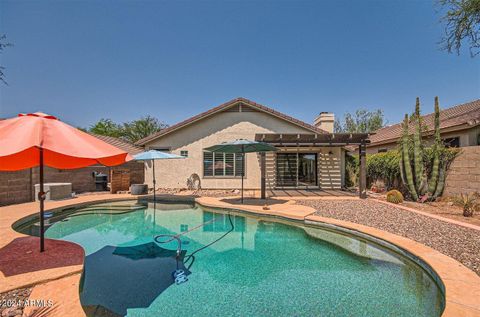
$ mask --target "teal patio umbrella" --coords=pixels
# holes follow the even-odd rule
[[[153,177],[153,186],[154,202],[155,204],[156,198],[156,189],[155,168],[155,160],[172,159],[185,159],[185,157],[174,154],[169,153],[155,150],[150,150],[134,155],[134,159],[140,161],[152,161]]]
[[[261,142],[254,141],[243,139],[237,139],[237,140],[226,142],[203,149],[210,152],[237,153],[242,153],[242,167],[241,190],[241,199],[242,205],[244,200],[243,193],[244,182],[245,166],[245,153],[258,152],[266,152],[277,151],[277,148],[269,144]]]

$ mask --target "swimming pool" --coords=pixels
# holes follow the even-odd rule
[[[152,203],[136,204],[117,203],[91,206],[74,210],[59,216],[48,227],[45,237],[70,241],[80,244],[85,250],[86,256],[80,296],[87,315],[134,316],[413,316],[440,316],[444,306],[444,295],[432,276],[415,262],[375,243],[341,232],[284,220],[243,214],[209,210],[193,204],[157,203],[154,210]],[[179,236],[182,251],[177,258],[177,240],[160,244],[154,243],[154,237],[160,235],[176,235],[187,232]],[[177,285],[171,275],[177,268],[185,271],[188,281]],[[170,240],[162,237],[161,242]]]

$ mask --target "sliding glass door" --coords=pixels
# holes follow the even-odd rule
[[[317,153],[277,153],[276,160],[276,186],[281,187],[312,187],[317,186]]]

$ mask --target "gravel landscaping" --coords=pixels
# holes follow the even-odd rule
[[[24,289],[19,289],[7,292],[0,294],[0,317],[21,317],[23,313],[24,306],[23,304],[25,300],[28,300],[31,292],[31,288],[22,288]]]
[[[316,210],[316,215],[352,222],[373,227],[406,237],[433,248],[448,256],[457,260],[475,272],[480,276],[480,231],[470,229],[460,226],[387,205],[371,200],[299,200],[295,203],[312,207]]]

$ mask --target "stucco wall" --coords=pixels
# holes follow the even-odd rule
[[[465,193],[480,192],[480,146],[462,147],[462,152],[457,156],[451,165],[448,173],[444,192],[444,196],[459,195],[457,194]]]
[[[202,188],[217,188],[227,189],[240,187],[240,178],[227,177],[219,178],[203,177],[203,149],[222,142],[242,138],[253,140],[256,133],[313,133],[308,130],[265,113],[258,112],[222,112],[179,130],[166,135],[145,145],[145,149],[160,149],[169,148],[172,153],[178,154],[182,151],[188,151],[188,158],[175,160],[160,160],[155,162],[157,187],[162,188],[185,188],[188,177],[194,173],[200,175]],[[256,189],[260,188],[260,163],[259,154],[251,153],[246,155],[246,173],[244,183],[245,188]],[[275,184],[275,163],[273,154],[267,154],[267,186],[273,188]],[[151,163],[146,163],[145,179],[151,188],[153,184]],[[334,148],[335,156],[339,162],[341,157],[339,148]],[[341,165],[335,165],[339,174]],[[341,176],[338,176],[338,181],[341,182]],[[336,179],[330,183],[337,183]],[[330,150],[325,150],[327,154]]]

